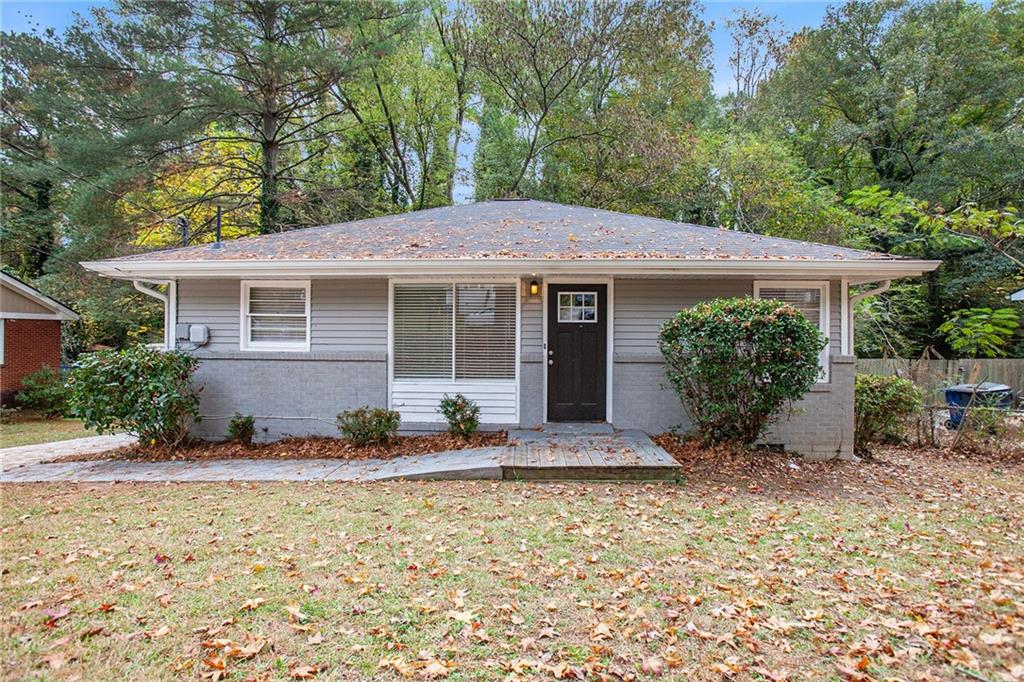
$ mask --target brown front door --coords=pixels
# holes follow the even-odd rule
[[[607,285],[567,284],[553,284],[548,286],[548,397],[548,421],[603,421],[606,417]]]

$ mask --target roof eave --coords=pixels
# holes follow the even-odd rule
[[[16,278],[6,273],[0,273],[3,280],[8,286],[34,301],[43,307],[51,309],[53,313],[52,319],[62,321],[78,321],[81,317],[69,307]]]
[[[454,274],[488,275],[495,274],[548,275],[579,274],[624,275],[724,275],[744,276],[808,274],[849,277],[852,284],[919,275],[936,269],[942,261],[910,260],[783,260],[725,259],[705,260],[660,258],[640,259],[482,259],[385,259],[337,260],[192,260],[115,260],[83,262],[82,267],[108,277],[127,280],[145,278],[163,280],[204,277],[254,277],[398,276]]]

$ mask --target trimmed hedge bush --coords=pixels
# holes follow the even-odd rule
[[[355,445],[380,444],[385,444],[395,437],[400,424],[400,412],[365,406],[359,408],[341,413],[337,416],[338,427],[344,437]]]
[[[251,444],[255,435],[254,417],[250,415],[243,415],[236,413],[229,421],[227,430],[229,440],[245,444]]]
[[[869,454],[868,444],[872,442],[902,440],[905,434],[907,419],[922,406],[922,392],[911,381],[895,376],[887,376],[867,374],[857,374],[855,378],[855,428],[854,447],[857,454]]]
[[[477,431],[479,424],[479,416],[480,410],[477,404],[473,401],[460,394],[451,395],[445,394],[440,403],[439,411],[449,424],[449,432],[453,435],[468,438]]]
[[[22,389],[16,395],[17,402],[22,406],[40,411],[47,418],[56,418],[61,416],[67,411],[68,390],[60,376],[59,372],[45,364],[42,368],[25,376],[22,380]]]
[[[801,398],[819,377],[818,355],[827,342],[815,326],[793,307],[778,300],[747,298],[714,299],[680,312],[663,324],[659,338],[659,346],[666,363],[667,377],[693,421],[697,433],[706,444],[722,442],[754,443],[786,404]]]
[[[187,437],[190,424],[199,419],[199,394],[191,382],[191,376],[200,363],[195,357],[175,351],[165,352],[140,345],[122,350],[108,350],[82,355],[68,377],[71,410],[90,428],[100,433],[127,431],[139,437],[142,443],[175,446]]]

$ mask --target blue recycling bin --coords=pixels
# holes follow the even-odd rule
[[[952,430],[959,427],[964,417],[967,408],[973,400],[973,407],[984,407],[1006,409],[1012,408],[1013,400],[1013,393],[1011,388],[1007,385],[990,382],[983,382],[976,384],[961,384],[949,387],[945,389],[946,400],[949,412],[949,418],[946,422],[946,427]]]

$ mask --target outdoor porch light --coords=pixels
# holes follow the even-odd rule
[[[539,292],[539,284],[536,280],[532,280],[529,285],[529,291],[531,296],[536,296]]]

